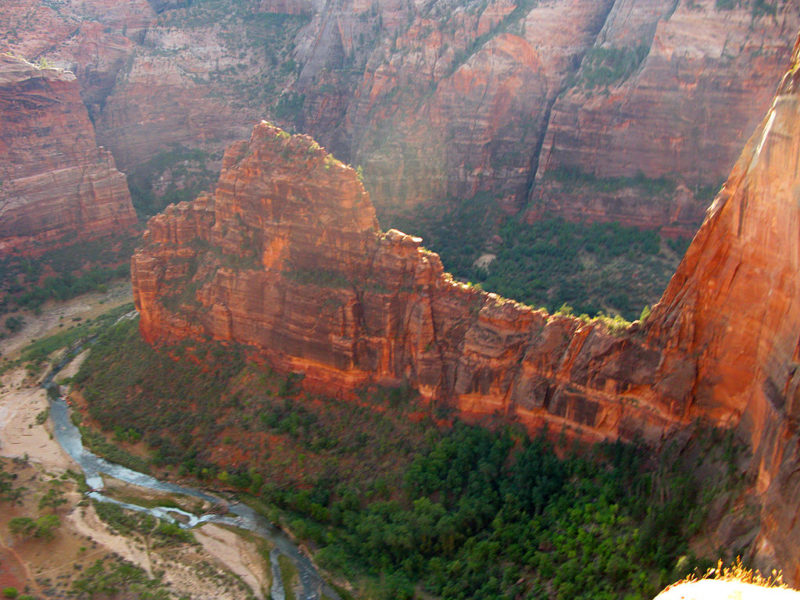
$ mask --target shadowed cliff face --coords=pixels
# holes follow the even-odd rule
[[[766,108],[791,51],[792,36],[800,25],[800,2],[688,0],[444,0],[417,4],[399,1],[312,3],[307,0],[256,0],[221,2],[66,0],[54,7],[34,0],[8,0],[0,11],[0,46],[34,60],[43,57],[76,73],[100,141],[111,149],[120,168],[129,172],[177,144],[205,150],[212,169],[218,169],[217,154],[264,117],[311,135],[348,162],[363,165],[372,198],[382,219],[425,202],[486,196],[486,207],[514,213],[525,209],[531,220],[551,212],[574,220],[615,221],[684,236],[694,234],[708,202]],[[649,179],[665,176],[675,184],[665,190],[619,180],[640,174]],[[576,172],[585,177],[565,182],[562,175]]]
[[[129,230],[136,221],[124,175],[116,169],[110,153],[96,145],[93,128],[79,94],[79,89],[73,74],[53,69],[39,69],[25,61],[0,54],[0,255],[12,251],[39,252],[80,234],[83,241],[97,236]]]

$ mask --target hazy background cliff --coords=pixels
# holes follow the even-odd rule
[[[217,153],[230,141],[241,138],[263,116],[310,135],[344,161],[363,166],[368,188],[384,218],[423,201],[466,200],[481,191],[491,195],[483,201],[509,211],[554,211],[573,218],[610,219],[656,228],[670,225],[692,234],[702,217],[702,211],[767,106],[800,24],[800,7],[794,0],[602,0],[431,2],[230,2],[222,0],[169,3],[130,2],[13,0],[0,13],[3,47],[34,61],[42,58],[76,73],[101,143],[110,147],[121,169],[130,173],[176,143]],[[649,179],[670,178],[670,189],[649,189]],[[639,176],[640,182],[617,181],[605,191],[603,181]]]
[[[213,0],[113,3],[100,0],[12,0],[0,12],[0,48],[74,71],[100,144],[109,148],[128,181],[139,215],[152,215],[171,201],[190,199],[215,181],[225,145],[246,135],[264,117],[290,130],[310,134],[342,161],[361,167],[382,226],[413,230],[441,254],[447,269],[504,294],[553,309],[565,301],[586,312],[619,312],[630,318],[659,297],[687,242],[700,224],[705,209],[764,110],[790,54],[793,37],[800,24],[798,0],[565,0],[386,2],[243,1]],[[565,229],[552,218],[583,222],[614,222],[658,232],[642,246],[607,230]],[[573,257],[541,253],[536,240],[555,235],[563,252],[566,237],[581,238]],[[617,237],[618,252],[610,256],[595,252],[598,237]],[[561,273],[531,273],[545,258],[564,265]],[[512,272],[528,256],[525,272]],[[623,247],[637,248],[625,257]]]

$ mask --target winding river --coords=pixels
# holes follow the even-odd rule
[[[196,489],[162,481],[140,472],[107,461],[95,455],[83,447],[80,431],[71,421],[68,406],[64,397],[50,398],[50,415],[54,425],[55,438],[64,449],[80,466],[84,473],[88,486],[93,490],[88,495],[97,501],[114,503],[128,509],[146,513],[177,524],[187,529],[208,522],[234,526],[254,533],[271,543],[270,560],[273,578],[270,593],[273,600],[286,600],[278,557],[284,555],[296,566],[301,586],[301,599],[306,600],[319,600],[324,597],[333,600],[341,600],[338,594],[323,580],[310,560],[292,541],[288,536],[248,506],[240,503],[234,503],[228,506],[229,515],[208,514],[197,515],[171,507],[145,507],[118,501],[101,494],[104,485],[102,474],[142,488],[169,493],[180,494],[205,500],[218,504],[221,500]],[[45,387],[51,386],[54,376],[67,364],[66,360],[54,368],[43,383]]]

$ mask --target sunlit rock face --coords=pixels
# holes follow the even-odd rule
[[[531,430],[554,426],[583,439],[642,437],[652,443],[696,419],[735,430],[752,448],[753,491],[762,505],[760,534],[753,544],[758,561],[783,566],[788,581],[800,580],[800,554],[797,549],[800,484],[800,439],[797,434],[800,292],[797,275],[800,256],[800,44],[766,117],[752,136],[650,320],[613,336],[600,324],[564,316],[552,316],[453,281],[443,270],[438,256],[421,248],[421,240],[394,230],[379,231],[372,206],[355,171],[337,162],[307,136],[291,136],[266,123],[257,126],[249,140],[229,148],[216,192],[173,207],[153,219],[132,264],[135,298],[141,317],[141,332],[150,342],[207,337],[244,343],[282,370],[304,372],[309,386],[346,395],[367,383],[409,384],[434,403],[452,407],[465,417],[496,415],[521,422]]]
[[[54,69],[40,69],[23,60],[0,54],[0,255],[15,251],[37,253],[80,237],[83,241],[99,236],[127,231],[136,223],[125,176],[117,170],[109,152],[97,146],[92,125],[81,99],[74,74]]]
[[[169,208],[149,222],[143,245],[135,255],[131,266],[142,334],[151,342],[203,336],[249,344],[280,369],[305,372],[307,385],[332,393],[351,393],[367,383],[410,384],[434,402],[450,406],[467,416],[496,415],[519,420],[533,431],[546,424],[588,439],[645,437],[652,440],[686,419],[683,412],[648,392],[660,356],[637,335],[614,337],[602,326],[563,316],[554,316],[452,281],[437,256],[421,247],[421,240],[394,230],[384,233],[378,229],[373,208],[355,172],[332,158],[307,136],[291,136],[264,122],[256,127],[250,140],[230,147],[215,194]]]
[[[796,44],[790,70],[782,79],[770,109],[743,151],[721,193],[710,207],[706,219],[653,314],[649,337],[661,340],[670,355],[688,358],[694,365],[691,393],[694,402],[704,413],[729,414],[743,436],[749,439],[755,456],[753,466],[757,492],[763,496],[762,531],[757,552],[766,561],[772,556],[778,557],[791,581],[800,581],[800,475],[800,439],[796,425],[800,414],[797,365],[800,361],[800,279],[797,275],[800,264],[800,45]]]

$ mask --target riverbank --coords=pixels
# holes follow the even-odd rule
[[[121,531],[99,516],[93,505],[81,493],[80,469],[53,437],[46,393],[23,364],[5,371],[0,378],[0,460],[11,484],[10,494],[17,494],[16,502],[7,497],[0,501],[0,588],[12,587],[35,597],[66,598],[68,593],[97,586],[129,571],[118,566],[124,561],[134,566],[131,584],[161,590],[169,597],[237,599],[267,597],[271,583],[269,559],[264,557],[264,549],[247,533],[206,523],[194,531],[194,543],[155,538],[153,531]],[[107,294],[90,294],[56,305],[45,306],[40,315],[26,314],[24,328],[12,337],[1,340],[0,349],[5,359],[15,359],[28,343],[99,315],[130,301],[130,286],[114,286]],[[32,522],[52,514],[59,524],[52,529],[52,535],[12,534],[10,526],[13,519],[28,519]],[[87,353],[82,353],[63,370],[58,379],[72,376]],[[125,492],[129,498],[141,496],[153,502],[156,495],[126,485]],[[53,507],[41,504],[47,493],[58,500]]]

